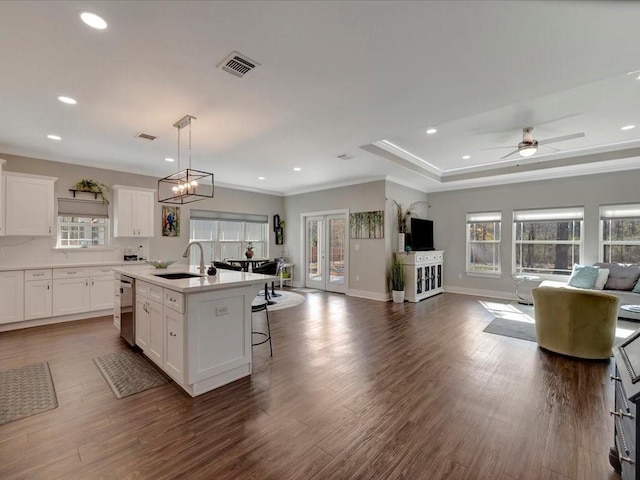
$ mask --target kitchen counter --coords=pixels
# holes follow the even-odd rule
[[[225,289],[249,285],[258,285],[277,280],[279,277],[269,275],[257,274],[228,270],[217,270],[217,274],[213,276],[206,275],[184,279],[167,279],[157,276],[157,274],[188,272],[192,274],[199,275],[198,267],[193,265],[173,265],[165,269],[160,269],[147,265],[137,265],[135,266],[124,266],[114,267],[114,272],[122,274],[165,288],[184,293],[194,293]]]
[[[196,266],[173,265],[166,269],[157,269],[152,266],[114,266],[115,278],[118,283],[122,276],[134,277],[135,281],[133,297],[128,300],[135,313],[135,343],[149,359],[154,362],[191,396],[199,395],[252,374],[252,302],[265,283],[277,280],[276,276],[225,270],[218,270],[215,276],[200,275]],[[157,274],[182,272],[197,274],[197,277],[171,280],[156,276]],[[119,296],[125,290],[116,289],[114,325],[120,326],[118,314],[125,305]]]
[[[131,266],[140,266],[149,265],[142,261],[126,261],[122,260],[120,261],[105,261],[83,262],[56,264],[19,265],[17,266],[4,266],[0,267],[0,272],[7,271],[34,270],[64,268],[78,268],[89,267],[112,266],[122,265]]]

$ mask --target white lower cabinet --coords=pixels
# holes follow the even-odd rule
[[[90,277],[90,310],[94,311],[97,310],[109,309],[114,307],[114,297],[113,293],[114,289],[114,279],[112,271],[110,274],[103,276],[94,276]]]
[[[165,352],[164,369],[173,379],[182,384],[186,383],[184,372],[184,345],[185,341],[184,328],[184,315],[169,308],[165,307],[164,312],[164,323],[166,344],[165,345]]]
[[[53,316],[65,315],[85,312],[90,309],[90,297],[89,282],[88,278],[79,277],[81,278],[62,278],[53,280],[53,305],[52,312]]]
[[[164,364],[164,336],[163,305],[161,301],[163,296],[163,288],[144,282],[138,281],[136,285],[136,337],[135,342],[144,352],[153,361],[162,368]]]
[[[24,271],[6,271],[0,273],[0,324],[7,323],[19,322],[24,320]]]
[[[24,308],[25,320],[29,320],[50,317],[52,314],[52,269],[43,269],[41,270],[26,270],[24,276]]]

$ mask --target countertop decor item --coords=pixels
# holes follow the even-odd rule
[[[247,259],[251,259],[254,255],[252,242],[249,242],[247,245],[247,249],[245,253],[245,255]]]
[[[191,139],[192,135],[191,123],[197,118],[188,114],[172,125],[178,130],[177,154],[178,172],[172,174],[158,181],[158,202],[172,204],[185,204],[214,197],[214,177],[212,173],[191,169],[192,145]],[[186,127],[189,127],[188,160],[188,168],[180,170],[180,136],[181,130]]]
[[[172,264],[176,262],[176,260],[146,260],[146,263],[151,265],[158,269],[162,269],[166,268]]]

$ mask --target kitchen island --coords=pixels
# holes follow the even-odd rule
[[[135,278],[135,344],[182,388],[192,396],[196,396],[251,374],[252,369],[251,340],[251,303],[265,283],[275,280],[274,276],[226,270],[219,270],[215,276],[200,275],[197,267],[184,265],[162,269],[146,266],[127,266],[114,268],[117,286],[122,276]],[[114,325],[120,327],[120,289],[116,288],[115,296]],[[166,274],[175,277],[191,274],[190,278],[164,278],[160,276]]]

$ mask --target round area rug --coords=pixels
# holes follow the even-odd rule
[[[302,295],[294,292],[278,290],[276,293],[282,295],[272,298],[272,301],[277,302],[273,305],[270,305],[267,310],[272,311],[279,310],[299,305],[305,301],[305,297]]]

